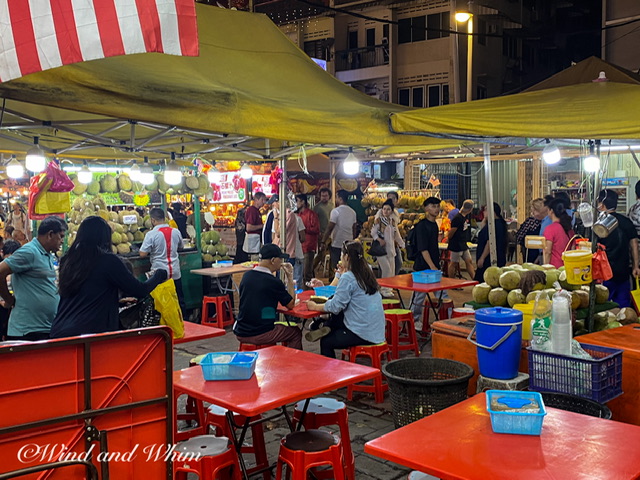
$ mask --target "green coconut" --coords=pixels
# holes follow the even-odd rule
[[[509,271],[501,274],[499,278],[499,285],[506,290],[509,291],[517,288],[520,282],[520,274],[515,271]]]
[[[513,289],[508,293],[507,298],[507,302],[510,308],[517,304],[521,304],[526,303],[526,298],[522,293],[521,289]]]
[[[547,288],[551,288],[553,287],[555,282],[558,281],[559,276],[560,274],[561,273],[554,269],[555,270],[547,270],[545,271],[546,279],[546,286]]]
[[[507,306],[507,300],[508,292],[502,288],[493,288],[489,293],[488,297],[489,303],[493,306]]]
[[[598,304],[602,304],[608,301],[609,297],[609,289],[605,286],[599,284],[595,286],[595,290],[596,302]]]
[[[500,285],[499,280],[502,273],[502,269],[500,267],[492,266],[486,269],[483,276],[484,282],[488,284],[492,287],[499,287]]]
[[[571,308],[572,310],[576,310],[580,307],[581,301],[580,297],[577,292],[579,291],[572,291],[570,292],[571,296]]]
[[[581,290],[576,290],[575,293],[577,294],[580,299],[580,304],[579,308],[581,309],[588,308],[589,302],[589,294],[587,291]]]
[[[481,304],[485,304],[489,303],[488,298],[489,293],[491,290],[491,286],[486,283],[482,283],[473,287],[472,292],[472,296],[475,302]]]

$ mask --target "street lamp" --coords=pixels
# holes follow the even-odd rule
[[[468,12],[456,12],[455,19],[458,23],[467,23],[467,69],[466,92],[466,101],[472,101],[472,69],[473,47],[473,15]]]

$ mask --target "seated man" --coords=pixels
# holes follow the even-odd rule
[[[295,296],[293,282],[293,269],[292,265],[283,261],[289,256],[282,253],[281,249],[275,244],[267,244],[262,247],[259,254],[260,262],[253,270],[245,273],[240,284],[239,291],[240,300],[238,316],[233,328],[234,333],[240,342],[258,345],[273,344],[279,342],[287,342],[289,347],[302,350],[302,334],[300,328],[275,323],[278,319],[277,307],[279,303],[291,310],[295,304]],[[281,270],[286,285],[273,274]]]

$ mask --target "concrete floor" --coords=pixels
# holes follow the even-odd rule
[[[391,407],[387,393],[384,403],[376,404],[371,394],[355,393],[353,401],[346,401],[346,387],[332,392],[327,392],[326,396],[334,398],[346,403],[349,415],[351,440],[355,456],[356,472],[356,480],[393,480],[407,478],[410,470],[392,462],[388,462],[364,453],[363,448],[365,443],[394,429],[391,413]],[[174,370],[186,368],[193,357],[213,351],[237,351],[239,344],[228,326],[226,335],[213,339],[177,345],[174,349]],[[284,419],[265,423],[265,435],[269,459],[277,459],[280,439],[288,432]],[[461,306],[464,301],[471,298],[471,288],[460,291],[450,291],[449,295],[454,301],[455,306]],[[311,343],[303,339],[303,346],[306,351],[319,353],[319,342]],[[424,346],[421,356],[431,356],[431,345],[429,341]],[[402,297],[407,305],[410,297],[409,292],[405,292]],[[436,478],[427,475],[426,479]],[[184,408],[183,403],[178,409]],[[429,451],[425,448],[425,455]]]

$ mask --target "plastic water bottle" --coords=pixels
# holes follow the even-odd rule
[[[566,355],[570,355],[572,350],[571,346],[572,336],[570,300],[567,292],[562,291],[553,295],[552,306],[551,344],[554,353]]]

